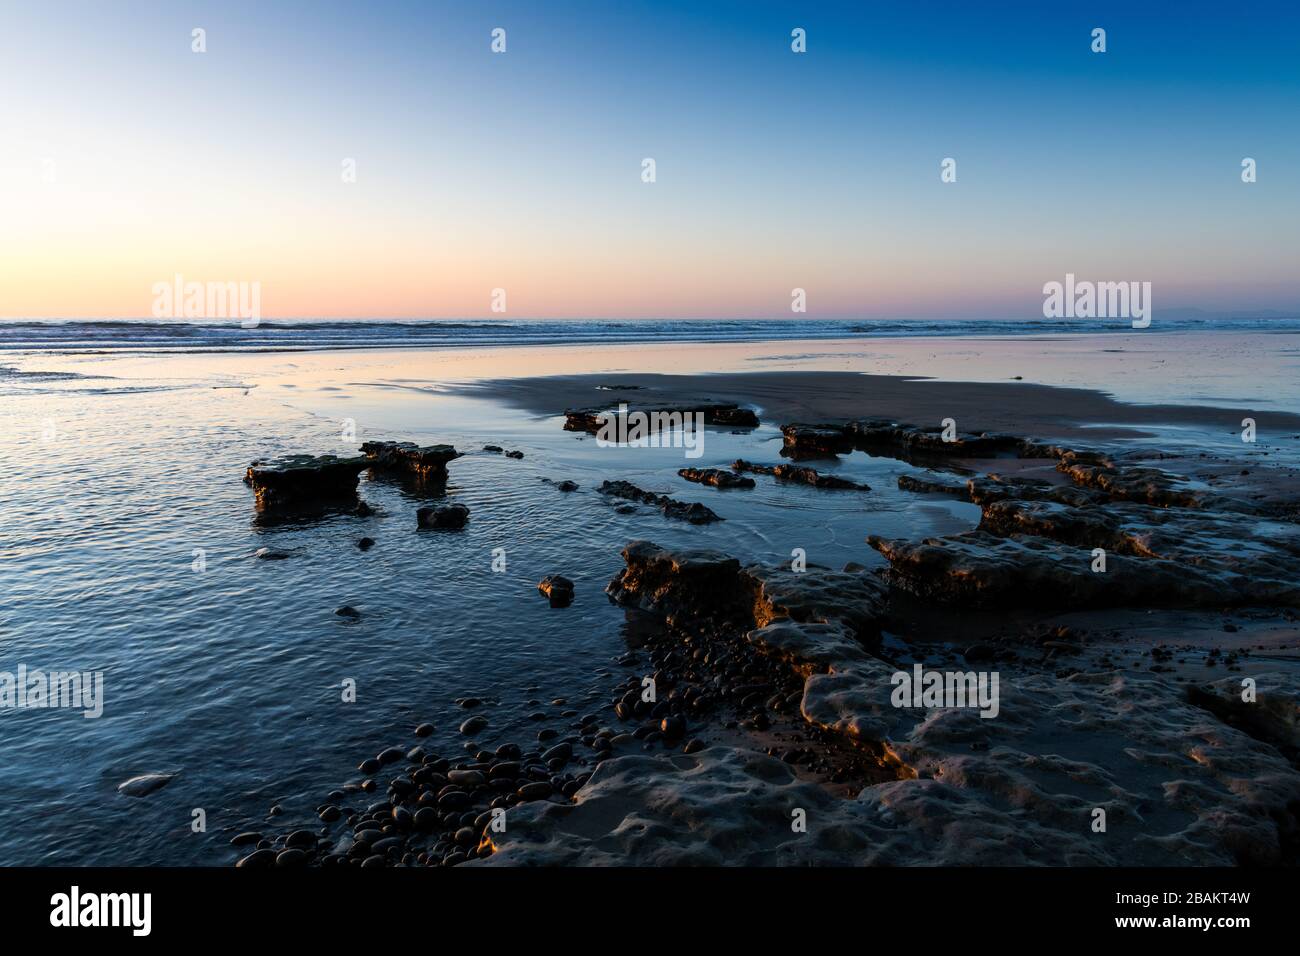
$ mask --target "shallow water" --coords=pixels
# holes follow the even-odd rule
[[[895,478],[921,470],[890,459],[850,455],[837,472],[872,485],[871,494],[778,485],[761,475],[755,490],[719,492],[677,478],[678,467],[778,461],[779,433],[770,422],[751,432],[708,431],[702,458],[686,459],[681,449],[599,448],[591,438],[562,431],[559,418],[537,418],[438,384],[543,368],[523,350],[494,359],[477,355],[257,356],[121,359],[64,356],[21,359],[0,386],[0,643],[0,669],[104,671],[104,716],[86,720],[78,710],[0,710],[0,755],[10,784],[0,805],[0,832],[10,864],[225,864],[236,859],[228,837],[264,822],[273,804],[284,808],[279,825],[311,824],[326,792],[358,778],[357,763],[389,745],[411,747],[416,723],[436,723],[425,748],[454,756],[464,747],[456,698],[477,695],[490,722],[477,743],[532,742],[539,727],[566,727],[561,711],[602,708],[635,628],[601,591],[622,565],[618,551],[632,538],[717,547],[747,560],[786,561],[797,547],[817,564],[880,563],[865,535],[920,537],[971,528],[979,516],[975,506],[900,493]],[[378,513],[262,526],[240,476],[250,459],[290,451],[350,453],[363,441],[382,438],[451,442],[468,454],[452,464],[446,496],[471,508],[464,532],[416,531],[415,509],[428,500],[418,488],[363,476],[361,495]],[[663,363],[652,350],[553,355],[552,365],[659,371],[703,362],[785,368],[789,342]],[[701,528],[673,521],[646,507],[626,516],[593,489],[605,478],[623,478],[683,500],[704,502],[728,520]],[[180,773],[168,787],[140,800],[116,793],[117,783],[147,771]],[[551,609],[535,587],[550,572],[574,579],[578,597],[570,609]],[[480,451],[488,441],[525,452],[522,461]],[[581,490],[565,495],[541,479],[576,480]],[[283,561],[253,557],[262,547],[290,553]],[[206,833],[190,829],[195,808],[206,811]],[[357,702],[341,700],[344,680],[356,680]],[[333,614],[345,603],[362,612],[355,622]],[[491,569],[497,548],[505,549],[506,571]],[[378,542],[368,553],[355,546],[363,535]],[[826,367],[854,360],[835,350]]]

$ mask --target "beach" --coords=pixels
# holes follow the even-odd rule
[[[360,864],[1275,864],[1295,861],[1297,612],[1300,334],[1252,332],[987,336],[187,353],[28,350],[4,355],[0,397],[5,417],[0,615],[10,666],[103,673],[103,714],[12,709],[0,752],[26,793],[0,810],[0,828],[19,863]],[[367,441],[454,446],[456,455],[418,475],[396,458],[358,466],[355,499],[303,509],[260,508],[243,478],[250,463],[290,454],[356,456]],[[705,424],[697,458],[678,445],[608,447],[564,412],[735,406],[758,424]],[[999,676],[996,717],[972,708],[894,703],[895,677],[917,668]],[[537,585],[558,575],[572,584],[572,600],[547,599]],[[441,509],[467,508],[462,527],[426,527]],[[1244,678],[1265,706],[1242,706]]]

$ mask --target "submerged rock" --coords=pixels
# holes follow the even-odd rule
[[[453,504],[444,506],[432,507],[422,507],[417,510],[417,524],[420,529],[460,530],[467,524],[470,512],[466,506],[459,504]]]
[[[699,503],[686,503],[658,494],[644,490],[624,480],[611,481],[605,480],[597,490],[602,494],[651,505],[660,509],[666,517],[687,521],[693,524],[702,524],[724,520],[710,509]]]
[[[572,603],[574,595],[574,585],[572,581],[561,575],[548,575],[538,585],[538,591],[548,598],[552,607],[565,607]]]
[[[867,491],[871,490],[867,484],[857,482],[837,476],[823,474],[810,467],[790,464],[781,464],[770,466],[756,464],[743,459],[738,459],[731,466],[737,472],[750,472],[771,475],[780,481],[807,484],[816,488]]]
[[[370,465],[366,458],[341,458],[331,455],[290,455],[267,461],[256,461],[247,468],[244,480],[253,490],[259,506],[271,508],[294,505],[309,505],[334,501],[355,499],[360,472]]]
[[[723,489],[742,488],[752,488],[756,486],[754,480],[723,469],[713,468],[684,468],[678,470],[678,475],[686,480]]]
[[[151,773],[130,778],[118,785],[117,792],[133,797],[141,797],[146,796],[166,786],[175,778],[176,774],[172,773]]]
[[[560,492],[569,493],[579,490],[579,486],[575,481],[567,480],[556,481],[552,479],[543,477],[539,480],[554,487]]]

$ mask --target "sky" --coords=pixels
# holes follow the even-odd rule
[[[1238,310],[1300,308],[1300,3],[891,2],[387,2],[0,2],[0,317],[147,317],[157,282],[258,282],[264,317],[493,318],[493,289],[505,289],[506,317],[790,318],[792,289],[805,289],[808,318],[1041,316],[1044,283],[1064,278],[1152,282],[1154,307]],[[1241,182],[1243,157],[1257,161],[1257,182]],[[1106,53],[1091,52],[1095,27],[1106,29]],[[791,51],[793,29],[806,30],[806,53]],[[943,159],[956,160],[956,182],[941,182]],[[505,29],[506,52],[491,51],[493,29]],[[192,52],[194,28],[205,30],[206,53]],[[655,160],[655,182],[643,182],[643,159]],[[355,182],[344,182],[344,161],[355,160]]]

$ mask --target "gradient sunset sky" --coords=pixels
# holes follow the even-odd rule
[[[807,289],[809,317],[1009,317],[1041,315],[1042,285],[1071,271],[1083,279],[1152,281],[1155,308],[1296,309],[1300,302],[1300,17],[1297,3],[1011,3],[521,2],[515,3],[59,2],[0,4],[0,317],[147,317],[157,281],[260,281],[265,317],[489,317],[492,288],[508,290],[509,317],[789,317],[791,288]],[[1258,183],[1241,183],[1242,157],[1258,160]],[[1090,52],[1092,28],[1106,28],[1108,53]],[[942,158],[957,159],[957,183],[940,182]],[[807,54],[790,51],[792,28],[807,30]],[[507,53],[490,52],[492,28],[507,30]],[[207,53],[191,53],[192,28],[207,30]],[[642,158],[656,159],[657,183],[641,182]],[[356,159],[357,183],[342,183],[343,159]]]

